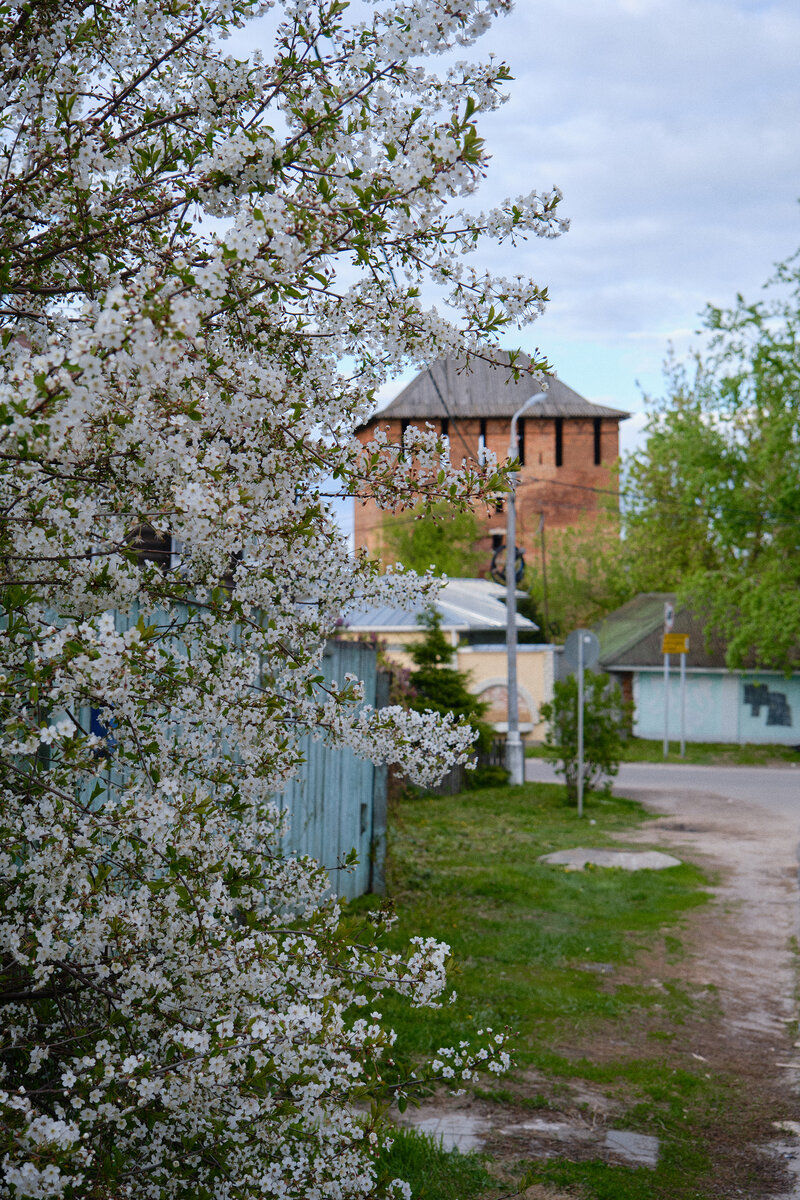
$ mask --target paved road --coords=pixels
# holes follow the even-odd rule
[[[772,767],[731,767],[660,764],[622,764],[613,789],[622,795],[644,792],[666,792],[676,795],[698,793],[722,797],[731,801],[749,802],[785,816],[800,818],[800,766]],[[540,782],[559,781],[548,762],[529,758],[526,762],[526,780]]]

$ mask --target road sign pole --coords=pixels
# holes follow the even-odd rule
[[[670,656],[667,652],[664,656],[664,727],[663,756],[665,760],[668,757],[669,747],[669,660]]]
[[[680,659],[680,756],[685,759],[685,697],[686,675],[686,654],[681,652]]]
[[[579,819],[583,814],[583,795],[584,719],[584,642],[583,631],[581,631],[578,640],[578,701],[577,718],[578,750],[577,779],[577,793],[578,813]]]
[[[663,754],[664,759],[668,758],[669,745],[669,654],[673,647],[669,645],[675,621],[675,607],[673,601],[667,601],[664,606],[664,636],[662,644],[662,651],[664,655],[664,731]]]
[[[588,629],[577,629],[567,636],[563,649],[563,665],[565,670],[577,676],[577,777],[578,815],[583,816],[584,768],[584,683],[585,671],[592,668],[599,660],[600,646],[597,636]]]
[[[671,653],[678,654],[680,658],[680,691],[679,695],[680,715],[680,755],[685,758],[685,700],[686,678],[686,656],[690,647],[689,634],[672,633],[672,623],[674,616],[671,606],[667,605],[665,609],[665,631],[662,640],[662,652],[664,656],[664,732],[663,755],[666,760],[669,749],[669,660]]]

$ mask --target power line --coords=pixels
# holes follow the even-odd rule
[[[722,513],[766,520],[769,524],[784,525],[800,525],[800,517],[773,517],[761,510],[729,504],[723,501],[712,504],[705,504],[692,500],[663,498],[649,502],[666,512],[678,515],[697,515],[711,518]],[[528,483],[544,486],[548,485],[618,498],[635,496],[639,494],[626,489],[614,490],[541,477],[529,477],[520,480],[522,489]],[[549,499],[540,506],[546,509],[566,508],[592,513],[602,514],[605,510],[566,500]],[[424,518],[416,516],[393,515],[387,511],[393,522],[406,523]],[[329,494],[331,498],[343,499],[354,498],[345,493]],[[609,514],[623,519],[618,510]]]
[[[775,524],[800,524],[800,517],[771,517],[763,510],[730,503],[723,499],[710,504],[699,502],[695,499],[667,498],[661,498],[647,502],[658,505],[661,509],[679,514],[684,513],[694,513],[711,517],[722,513],[747,517],[751,519],[766,519]],[[640,493],[626,488],[615,489],[577,483],[545,477],[526,474],[522,469],[518,490],[529,484],[574,490],[597,495],[609,496],[617,500],[621,498],[640,498]],[[547,507],[564,507],[585,508],[586,506],[550,500]],[[345,499],[347,494],[339,493],[338,498]]]
[[[756,517],[763,518],[768,515],[761,510],[727,503],[723,500],[710,504],[702,504],[693,499],[687,501],[677,498],[652,500],[648,502],[677,512],[690,510],[697,513],[712,516],[720,512],[742,515],[752,518]],[[630,489],[611,489],[535,476],[528,476],[522,483],[533,483],[545,486],[549,485],[620,498],[629,497],[637,498],[641,494]],[[800,518],[786,518],[779,521],[775,523],[786,524],[800,523]]]
[[[431,365],[426,363],[426,369],[448,420],[448,435],[449,433],[449,423],[452,422],[468,456],[472,454],[458,423],[457,419],[451,414],[443,395],[433,374]],[[381,246],[382,254],[394,286],[397,288],[397,280],[384,246]]]
[[[767,514],[761,511],[721,502],[710,505],[699,504],[695,501],[660,499],[654,502],[662,509],[680,514],[689,512],[711,516],[722,513],[762,519],[767,518]],[[627,488],[605,488],[592,485],[580,484],[552,478],[530,475],[522,471],[520,475],[519,486],[524,487],[529,483],[558,487],[612,497],[617,501],[626,498],[639,498],[639,493]],[[433,373],[432,366],[426,363],[426,369],[448,421],[448,434],[452,424],[469,458],[474,456],[464,436],[457,417],[452,414]],[[546,508],[571,508],[590,512],[585,506],[549,501]],[[773,518],[774,523],[783,525],[800,524],[800,518]],[[384,248],[381,249],[393,283],[397,286],[395,275]],[[400,523],[421,519],[417,517],[394,517],[393,521]],[[344,499],[347,495],[337,497]],[[382,414],[377,414],[376,419]]]

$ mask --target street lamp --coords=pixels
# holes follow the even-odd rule
[[[524,783],[524,755],[519,729],[517,674],[516,576],[516,506],[515,502],[516,472],[510,475],[510,488],[507,505],[506,555],[507,657],[507,692],[508,696],[507,713],[506,767],[509,772],[511,785]],[[530,397],[512,416],[508,454],[509,459],[516,459],[518,451],[518,419],[535,403],[540,403],[544,397],[538,394]]]

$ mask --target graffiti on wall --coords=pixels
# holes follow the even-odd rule
[[[750,705],[751,715],[756,718],[760,716],[762,708],[766,707],[766,726],[793,726],[791,707],[788,702],[786,693],[771,691],[766,684],[744,684],[744,703]]]

